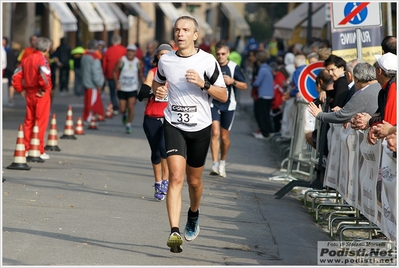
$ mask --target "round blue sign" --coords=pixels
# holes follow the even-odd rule
[[[365,7],[350,20],[349,21],[350,24],[356,25],[360,24],[366,20],[368,14],[368,10],[367,7]],[[344,8],[344,14],[346,18],[353,10],[354,10],[360,5],[363,3],[361,2],[350,2],[346,4]]]

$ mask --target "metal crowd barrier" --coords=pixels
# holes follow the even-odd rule
[[[305,136],[305,113],[308,108],[308,102],[298,98],[296,101],[296,117],[295,117],[293,137],[291,138],[290,149],[288,157],[282,161],[282,171],[284,170],[285,172],[284,178],[291,181],[275,193],[276,199],[280,199],[281,198],[295,187],[304,187],[321,189],[324,187],[320,184],[316,184],[321,174],[320,172],[314,173],[319,170],[318,163],[315,163],[320,150],[324,147],[325,140],[322,139],[322,134],[318,140],[316,149],[312,148],[306,141]],[[315,122],[315,128],[320,128],[320,124],[317,119]],[[284,163],[287,163],[287,169],[283,169]],[[318,162],[322,163],[322,159]],[[320,132],[318,129],[318,136]]]

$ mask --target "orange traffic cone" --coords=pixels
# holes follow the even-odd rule
[[[8,169],[23,170],[29,170],[32,168],[27,165],[26,160],[25,150],[24,139],[23,125],[19,125],[18,135],[16,143],[16,147],[14,153],[14,162],[10,165],[6,168]]]
[[[37,162],[41,163],[46,162],[40,157],[41,155],[39,145],[40,145],[40,141],[38,135],[39,131],[39,127],[37,126],[37,122],[35,122],[35,125],[33,129],[33,134],[30,143],[30,148],[28,154],[27,161],[30,162]]]
[[[96,118],[97,117],[93,116],[91,117],[91,121],[88,127],[88,129],[98,129],[97,126]]]
[[[83,125],[81,117],[78,117],[78,118],[75,130],[75,134],[80,135],[84,135],[84,132]]]
[[[73,119],[72,106],[69,106],[67,114],[66,123],[65,122],[64,132],[63,136],[59,137],[62,139],[76,139],[76,137],[74,135],[74,126]]]
[[[107,107],[107,109],[105,115],[106,118],[112,118],[113,116],[113,104],[111,103],[109,103]]]
[[[57,114],[53,113],[51,123],[49,132],[48,136],[47,145],[45,146],[45,150],[54,151],[60,151],[60,149],[58,146],[58,137],[56,119],[56,115]]]

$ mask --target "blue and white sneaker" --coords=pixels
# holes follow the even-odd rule
[[[154,193],[154,198],[160,201],[164,200],[165,199],[165,195],[162,189],[163,186],[162,183],[154,183],[155,192]]]
[[[167,246],[170,247],[170,251],[173,253],[181,253],[183,249],[182,248],[181,246],[183,242],[182,238],[180,234],[176,232],[173,232],[170,236],[167,242]]]
[[[199,222],[199,214],[197,218],[193,218],[189,217],[187,218],[187,222],[185,228],[184,238],[189,242],[195,239],[198,235],[200,231]]]
[[[167,194],[168,190],[169,181],[167,180],[162,180],[161,185],[161,190],[165,196]]]

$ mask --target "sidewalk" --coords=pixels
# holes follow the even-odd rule
[[[84,129],[86,135],[76,135],[76,140],[58,139],[60,152],[47,152],[52,157],[44,163],[28,163],[32,168],[28,171],[9,170],[5,168],[12,163],[19,124],[23,124],[25,112],[24,101],[18,94],[15,98],[15,106],[11,108],[3,106],[3,177],[7,180],[2,184],[3,238],[3,265],[50,265],[54,266],[75,265],[102,266],[121,265],[188,266],[192,265],[213,266],[237,265],[241,266],[302,265],[317,265],[317,241],[328,241],[328,235],[315,224],[311,216],[295,194],[291,192],[281,199],[275,199],[274,193],[287,183],[268,179],[279,174],[280,158],[268,142],[251,137],[251,132],[256,129],[251,106],[250,89],[240,95],[241,107],[236,116],[231,135],[231,147],[227,161],[227,179],[208,175],[212,164],[209,150],[203,178],[204,184],[200,221],[201,233],[195,241],[183,243],[183,252],[179,254],[170,253],[166,243],[170,231],[166,211],[165,201],[158,202],[153,199],[153,176],[150,161],[150,151],[142,126],[144,104],[138,101],[131,134],[126,134],[119,115],[100,123],[97,130]],[[74,124],[82,112],[83,100],[70,95],[61,97],[56,94],[52,108],[57,117],[58,137],[62,136],[68,107],[72,105]],[[180,227],[184,228],[188,206],[188,194],[186,184],[183,189],[183,202]],[[104,107],[110,102],[106,93]]]

